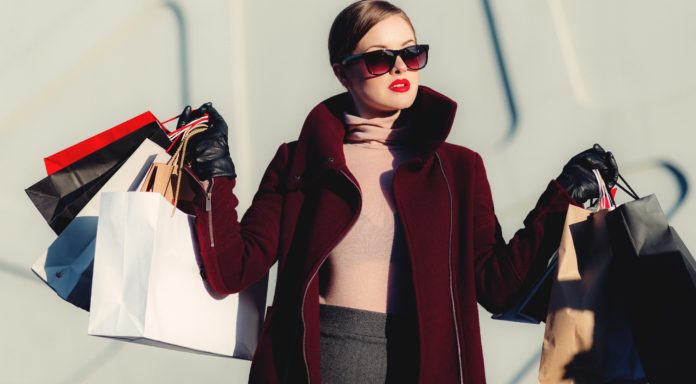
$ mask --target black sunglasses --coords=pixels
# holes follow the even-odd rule
[[[401,57],[409,70],[419,70],[425,67],[427,63],[429,46],[430,45],[424,44],[419,45],[414,45],[398,50],[385,49],[358,54],[348,56],[341,61],[341,65],[346,65],[351,62],[362,58],[369,73],[376,76],[382,75],[389,72],[395,65],[397,56]]]

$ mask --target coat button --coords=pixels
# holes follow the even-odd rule
[[[327,161],[330,162],[334,162],[334,157],[327,157]]]
[[[294,179],[299,181],[301,179],[301,175],[295,175]]]

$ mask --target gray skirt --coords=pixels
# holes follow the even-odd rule
[[[320,329],[321,369],[322,383],[328,384],[361,383],[404,383],[417,382],[418,362],[418,340],[415,322],[389,314],[337,306],[320,304]]]

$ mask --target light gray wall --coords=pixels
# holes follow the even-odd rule
[[[150,0],[61,0],[2,1],[0,20],[0,161],[3,166],[3,186],[0,190],[0,235],[0,383],[133,383],[246,382],[248,362],[171,351],[86,336],[87,314],[61,301],[31,273],[28,268],[55,237],[22,191],[45,175],[41,158],[149,109],[163,120],[178,113],[186,100],[196,105],[211,99],[230,125],[231,150],[239,173],[240,213],[246,209],[267,164],[279,143],[295,139],[307,112],[320,101],[342,90],[327,64],[326,40],[331,22],[347,1],[183,0],[169,3]],[[431,58],[421,81],[458,101],[459,111],[449,141],[476,149],[484,156],[499,218],[509,239],[550,179],[556,176],[569,157],[597,142],[615,153],[624,174],[641,194],[656,193],[667,211],[677,204],[682,186],[665,162],[682,173],[688,184],[696,173],[696,154],[693,150],[696,96],[696,54],[694,50],[696,3],[688,0],[615,0],[421,1],[394,1],[406,10],[417,28],[419,40],[431,44]],[[481,310],[482,333],[489,383],[535,383],[543,327],[491,321]],[[696,246],[696,206],[689,192],[670,220],[689,246]],[[175,9],[183,15],[187,48],[188,82],[182,80],[181,37]],[[497,56],[490,21],[494,21],[500,52]],[[488,19],[485,5],[489,5],[493,19]]]

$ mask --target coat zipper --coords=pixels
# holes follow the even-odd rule
[[[306,352],[306,326],[304,314],[304,308],[308,289],[321,267],[328,257],[329,252],[345,237],[350,229],[355,223],[359,215],[359,213],[362,207],[362,194],[359,185],[350,178],[343,170],[339,170],[350,182],[350,183],[354,185],[360,196],[360,203],[358,207],[358,214],[355,214],[348,227],[344,230],[342,234],[336,238],[332,245],[328,249],[328,251],[324,253],[318,266],[312,275],[306,286],[302,300],[301,315],[303,330],[303,355],[307,376],[307,383],[309,384],[311,380],[310,372]]]
[[[193,178],[198,184],[201,188],[205,194],[206,198],[205,206],[205,210],[207,214],[208,228],[210,239],[210,246],[213,247],[215,246],[214,241],[213,231],[212,214],[212,193],[214,182],[214,178],[211,178],[208,188],[204,188],[203,184],[199,181],[197,177],[194,176]]]
[[[439,166],[447,187],[449,199],[450,216],[448,246],[448,260],[449,280],[450,294],[456,339],[457,343],[458,360],[459,368],[460,383],[463,383],[463,375],[462,358],[458,325],[455,302],[454,295],[452,264],[452,234],[453,220],[452,195],[450,185],[444,170],[441,159],[436,151],[435,156],[437,157]]]
[[[211,248],[215,247],[213,231],[212,202],[212,191],[214,183],[214,178],[211,178],[209,187],[206,193],[206,209],[208,221],[208,227],[210,239],[210,244]]]

